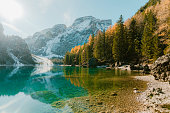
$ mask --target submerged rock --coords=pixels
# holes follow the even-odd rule
[[[41,102],[48,104],[50,104],[54,102],[54,100],[58,101],[62,98],[57,97],[57,95],[51,91],[38,91],[31,94],[31,96],[32,98],[40,101]]]
[[[112,93],[111,96],[117,96],[117,93]]]
[[[132,88],[135,90],[140,90],[137,88]]]
[[[169,81],[170,83],[170,54],[166,54],[168,55],[165,55],[161,57],[158,58],[151,67],[151,73],[155,78],[156,80],[165,81],[165,82]]]
[[[150,72],[149,66],[146,64],[143,68],[143,73],[145,74],[149,74]]]
[[[57,108],[61,108],[65,107],[66,103],[65,101],[57,101],[55,102],[54,102],[50,105],[53,107]]]
[[[86,101],[91,101],[88,99],[86,99]]]
[[[98,105],[103,105],[103,102],[97,102]]]
[[[137,93],[141,93],[141,91],[135,90],[132,92]]]

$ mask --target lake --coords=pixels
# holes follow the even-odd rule
[[[69,67],[55,66],[51,67],[45,66],[47,67],[0,67],[0,113],[63,113],[86,112],[88,113],[95,112],[107,111],[112,112],[134,112],[140,109],[140,103],[137,102],[136,99],[139,94],[135,94],[133,91],[133,88],[137,88],[143,92],[146,88],[146,83],[138,80],[134,80],[133,76],[139,75],[138,73],[129,71],[113,70],[109,70],[102,68],[93,68]]]

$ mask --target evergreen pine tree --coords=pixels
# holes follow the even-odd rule
[[[78,54],[79,54],[79,62],[78,60],[80,66],[82,64],[81,61],[82,53],[82,49],[80,47],[80,50]]]
[[[89,53],[89,58],[93,58],[93,54],[94,42],[94,34],[92,34],[92,37],[90,34],[88,45],[89,43],[89,49],[88,47],[89,51],[88,49]]]
[[[103,59],[104,53],[104,43],[103,36],[101,35],[103,35],[101,31],[99,31],[96,37],[94,49],[94,55],[96,59],[101,60]]]
[[[143,35],[141,42],[142,42],[142,54],[146,60],[148,60],[152,58],[153,50],[152,46],[153,38],[153,34],[156,28],[156,21],[157,21],[155,16],[151,11],[145,15],[144,24],[145,25]]]
[[[118,20],[115,32],[115,36],[113,40],[113,47],[112,51],[114,60],[117,61],[121,61],[121,62],[126,60],[127,58],[126,59],[127,55],[127,47],[128,49],[127,44],[126,30],[125,28],[122,15],[121,15],[119,20]]]
[[[131,60],[129,61],[133,60],[137,59],[136,60],[139,58],[140,50],[140,39],[139,41],[137,26],[135,18],[134,20],[133,18],[129,26],[128,31],[128,60]]]
[[[158,38],[158,36],[155,36],[153,39],[153,57],[154,61],[157,60],[157,59],[160,55],[161,53],[160,42]]]
[[[69,65],[70,61],[69,63],[69,54],[71,53],[67,52],[66,52],[64,60],[64,64],[65,64]]]
[[[113,32],[112,27],[109,27],[106,32],[105,35],[105,46],[106,44],[105,49],[105,58],[107,62],[113,62],[113,57],[112,50],[113,44],[114,30]]]
[[[91,50],[89,43],[88,45],[87,43],[85,50],[86,54],[85,52],[86,56],[86,62],[88,62],[91,57],[91,53],[92,55]]]
[[[84,43],[83,49],[81,55],[81,64],[84,64],[82,65],[86,64],[86,60],[87,62],[86,57],[86,44]]]

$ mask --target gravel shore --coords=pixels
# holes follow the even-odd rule
[[[119,88],[114,87],[114,89],[92,90],[89,90],[89,95],[80,97],[76,97],[71,99],[66,102],[71,108],[75,113],[110,113],[136,113],[143,110],[143,104],[137,101],[136,99],[141,93],[134,92],[134,89],[140,89],[140,92],[144,92],[146,90],[147,86],[145,81],[137,80],[134,79],[130,77],[123,80],[120,88],[120,85]],[[106,78],[105,80],[107,81]],[[110,80],[112,81],[111,78]],[[124,83],[127,82],[126,84]]]
[[[148,82],[147,85],[148,86],[147,90],[141,93],[142,94],[138,96],[137,99],[139,102],[143,103],[144,106],[143,109],[140,113],[170,113],[170,86],[169,82],[164,82],[156,81],[153,76],[149,75],[150,76],[136,76],[135,78],[138,80],[140,80]]]

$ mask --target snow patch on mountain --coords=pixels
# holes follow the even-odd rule
[[[7,52],[10,57],[11,55],[11,57],[14,61],[15,63],[12,65],[17,66],[24,66],[24,64],[20,63],[19,59],[8,49],[7,48]]]
[[[32,56],[34,60],[37,64],[35,69],[33,73],[31,74],[34,75],[44,73],[50,71],[52,69],[53,65],[52,61],[47,58],[34,55],[32,55]]]
[[[34,55],[32,55],[32,56],[34,60],[38,65],[45,66],[53,66],[53,65],[52,61],[47,58]]]

